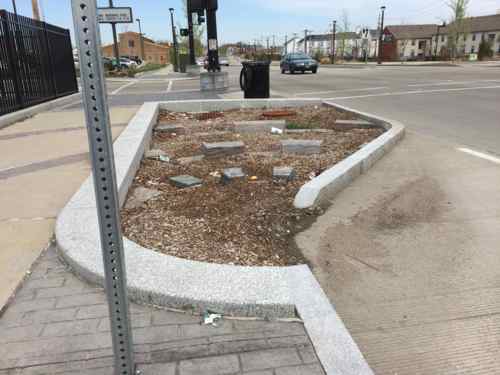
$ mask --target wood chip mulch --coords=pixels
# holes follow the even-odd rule
[[[164,112],[160,114],[159,123],[182,125],[188,129],[185,135],[154,133],[151,148],[164,150],[172,160],[168,162],[144,159],[130,190],[130,195],[138,186],[160,191],[161,195],[134,209],[122,209],[122,227],[127,237],[145,247],[170,255],[187,259],[214,263],[253,266],[284,266],[302,264],[307,262],[295,245],[294,234],[304,230],[322,210],[298,210],[293,207],[294,198],[301,186],[315,176],[352,154],[365,144],[382,134],[383,129],[356,129],[345,131],[335,130],[335,118],[347,119],[350,115],[337,113],[334,109],[323,107],[293,108],[294,115],[287,120],[300,127],[330,129],[332,132],[274,135],[267,133],[235,133],[234,121],[247,120],[263,120],[263,110],[249,109],[203,114]],[[243,141],[247,147],[244,154],[214,159],[206,159],[182,166],[174,161],[178,158],[200,155],[201,142],[218,142],[222,141]],[[321,155],[281,155],[279,144],[281,139],[319,139],[323,141]],[[190,175],[204,180],[203,186],[181,190],[171,185],[168,178],[179,175]],[[295,168],[296,176],[294,181],[287,183],[275,183],[272,178],[272,171],[275,166],[286,166]],[[242,180],[225,185],[219,180],[224,168],[241,167],[249,177]]]

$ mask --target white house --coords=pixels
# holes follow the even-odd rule
[[[500,14],[465,18],[463,26],[457,29],[464,31],[458,34],[457,51],[459,56],[464,56],[470,54],[478,53],[480,43],[484,39],[490,42],[494,53],[498,56],[500,55]],[[433,56],[438,56],[447,54],[449,45],[448,40],[450,31],[454,28],[454,23],[444,27],[440,27],[439,34],[436,32],[433,38],[433,46],[434,44]]]
[[[359,34],[352,32],[335,33],[335,53],[337,57],[348,58],[356,57],[359,55],[359,51],[361,47]],[[312,56],[318,53],[325,56],[330,56],[332,52],[332,33],[326,34],[312,34],[307,36],[307,53]],[[304,37],[297,42],[296,47],[297,51],[305,51]]]

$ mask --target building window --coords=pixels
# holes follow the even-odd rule
[[[463,37],[464,43],[467,39],[467,35],[465,34],[464,33]]]
[[[471,48],[471,53],[470,51],[471,54],[475,53],[475,49],[473,45]]]
[[[476,41],[476,34],[473,34],[472,37],[472,41]]]
[[[415,46],[416,42],[415,40],[412,40],[411,43],[412,46]]]
[[[441,37],[441,42],[445,42],[445,37],[443,34]]]
[[[128,43],[129,48],[133,48],[135,47],[135,43],[134,40],[129,40]]]
[[[496,35],[494,34],[489,34],[488,36],[488,40],[490,43],[494,43]]]

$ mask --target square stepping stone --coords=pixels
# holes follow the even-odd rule
[[[261,132],[266,133],[270,132],[273,128],[277,129],[284,130],[286,126],[286,120],[264,120],[262,121],[241,121],[235,122],[235,131],[241,133],[257,133]]]
[[[170,134],[176,133],[174,134],[182,135],[186,134],[187,131],[185,127],[180,125],[170,124],[161,124],[156,127],[155,131],[158,132]]]
[[[169,161],[170,159],[167,154],[167,153],[163,151],[158,149],[153,149],[155,150],[149,150],[145,152],[145,157],[148,159],[154,160]]]
[[[277,181],[284,181],[288,182],[293,180],[295,177],[295,172],[293,168],[289,167],[274,167],[273,170],[273,179]]]
[[[321,150],[322,140],[283,140],[281,142],[282,148],[282,152],[286,153],[304,155],[320,154]]]
[[[228,183],[234,180],[244,178],[246,177],[246,175],[243,171],[242,168],[226,168],[228,169],[224,169],[222,176],[222,182],[224,183]]]
[[[177,187],[182,189],[187,188],[201,186],[203,182],[201,179],[188,175],[182,175],[180,176],[172,177],[169,179],[172,184]]]
[[[228,156],[239,154],[243,153],[245,150],[245,146],[243,142],[239,141],[234,141],[232,142],[227,142],[207,143],[203,143],[201,148],[203,153],[207,157],[212,158]]]
[[[139,187],[134,190],[133,194],[129,197],[125,206],[126,209],[133,209],[137,208],[141,206],[146,202],[155,198],[161,195],[160,191],[150,189],[142,187]]]
[[[179,159],[175,159],[175,163],[182,165],[188,165],[193,163],[202,161],[205,157],[204,155],[194,155],[196,156],[177,158]]]

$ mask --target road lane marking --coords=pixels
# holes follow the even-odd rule
[[[500,82],[500,80],[487,80],[467,81],[457,81],[447,80],[449,81],[444,81],[432,83],[409,84],[408,83],[408,87],[415,87],[436,86],[457,85],[468,84],[486,83],[488,82],[492,83],[493,82]]]
[[[111,95],[116,95],[123,90],[136,84],[138,82],[136,81],[132,81],[120,87],[112,92],[111,91]]]
[[[171,79],[168,83],[167,89],[167,93],[172,91],[173,82]]]
[[[497,164],[500,164],[500,158],[495,157],[491,155],[477,151],[467,148],[457,148],[458,151],[472,155],[482,159],[490,161]]]
[[[376,87],[366,88],[352,89],[332,90],[327,91],[311,92],[306,92],[294,94],[295,97],[306,95],[319,95],[332,93],[341,92],[346,92],[367,91],[372,91],[388,89],[390,88],[386,86],[383,87]]]
[[[423,90],[406,91],[372,94],[353,96],[337,97],[327,98],[324,99],[328,100],[338,100],[357,99],[373,97],[395,96],[410,95],[423,94],[430,93],[451,92],[466,91],[475,90],[496,89],[500,88],[499,84],[494,86],[486,86],[476,87],[443,89]]]

